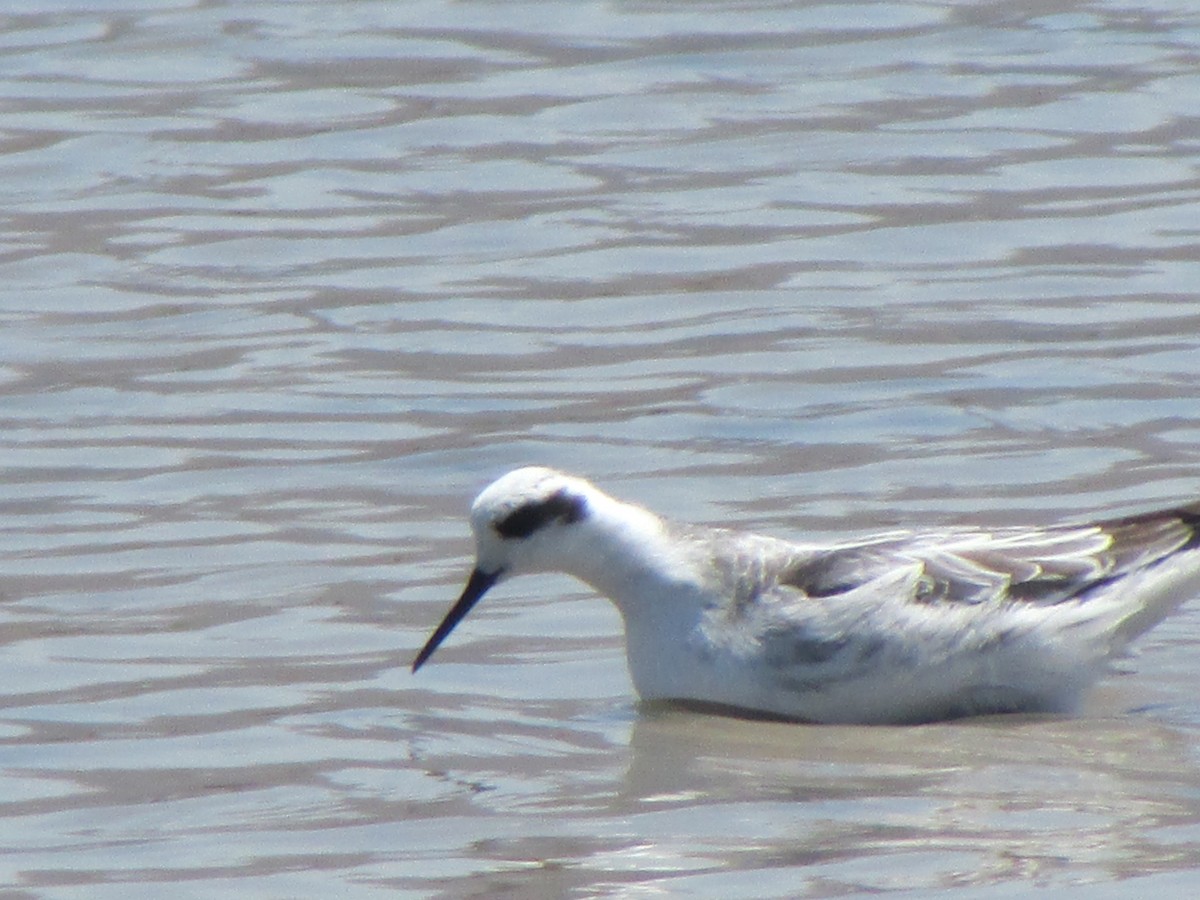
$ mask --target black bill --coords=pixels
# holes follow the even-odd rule
[[[498,581],[501,571],[487,573],[475,567],[462,593],[414,659],[411,669],[414,673],[425,663],[443,641],[481,598]]]

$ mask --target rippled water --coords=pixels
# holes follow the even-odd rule
[[[914,728],[812,728],[640,709],[632,702],[615,611],[564,578],[525,579],[496,592],[416,678],[406,664],[457,591],[471,553],[464,508],[483,483],[519,462],[558,464],[684,520],[731,523],[784,535],[834,536],[894,525],[1031,522],[1138,509],[1200,496],[1200,116],[1200,13],[1166,2],[946,3],[446,2],[60,3],[13,4],[0,19],[0,442],[0,775],[0,881],[7,897],[827,897],[882,891],[996,898],[1039,887],[1061,896],[1193,896],[1200,842],[1199,604],[1163,625],[1075,719],[994,719]]]

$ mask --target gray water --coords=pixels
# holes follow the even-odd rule
[[[1038,523],[1150,508],[1200,497],[1200,11],[1178,2],[701,3],[693,2],[63,2],[11,3],[0,19],[0,706],[0,883],[4,898],[741,897],[928,896],[1195,896],[1200,858],[1200,602],[1148,635],[1074,718],[998,718],[911,728],[806,727],[639,708],[631,695],[616,612],[568,579],[530,578],[498,588],[417,677],[407,663],[456,594],[471,560],[465,508],[483,484],[518,463],[556,464],[677,518],[817,539],[901,525]]]

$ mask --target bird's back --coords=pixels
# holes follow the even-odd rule
[[[712,573],[724,582],[725,603],[713,606],[700,626],[705,675],[721,674],[699,687],[710,699],[794,718],[822,721],[914,721],[993,712],[1069,710],[1112,656],[1200,589],[1200,515],[1190,508],[1108,520],[1088,525],[892,534],[826,548],[796,548],[790,555],[779,542],[729,535]]]

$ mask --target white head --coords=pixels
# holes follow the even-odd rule
[[[458,623],[494,584],[512,575],[551,570],[560,567],[564,550],[589,517],[589,504],[602,495],[586,481],[547,468],[527,467],[510,472],[494,482],[478,495],[471,508],[470,520],[476,543],[476,563],[464,590],[417,656],[412,666],[414,673],[427,660]]]
[[[512,471],[498,479],[478,495],[471,508],[470,521],[476,544],[476,567],[482,570],[503,577],[555,569],[560,562],[563,543],[589,515],[588,497],[598,495],[598,491],[586,481],[547,468],[527,467]]]

